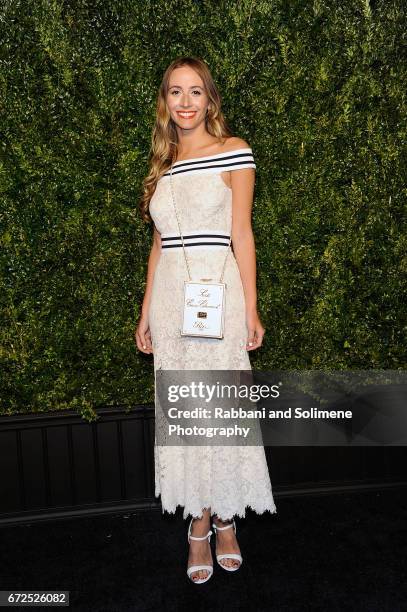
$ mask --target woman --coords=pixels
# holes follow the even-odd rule
[[[219,94],[206,64],[198,58],[181,57],[170,64],[163,77],[158,96],[156,120],[152,140],[150,171],[144,182],[144,194],[140,203],[143,219],[154,222],[154,239],[148,264],[147,281],[141,316],[135,334],[138,350],[154,356],[154,371],[165,370],[251,370],[248,352],[261,346],[264,330],[257,312],[255,247],[251,224],[251,215],[255,176],[253,153],[247,142],[231,134],[222,115]],[[216,532],[216,554],[219,565],[230,572],[240,568],[242,558],[236,536],[235,514],[244,518],[247,505],[258,513],[276,510],[263,446],[178,446],[158,445],[156,434],[155,453],[155,495],[161,495],[162,511],[175,512],[178,505],[184,506],[184,517],[192,516],[188,531],[189,552],[187,574],[197,585],[207,581],[214,571],[210,543],[210,520],[213,512],[213,527]],[[233,251],[228,251],[223,280],[227,285],[224,339],[180,336],[183,303],[183,283],[187,278],[185,254],[194,277],[219,278],[231,234]],[[175,200],[185,248],[184,254],[172,196]],[[156,431],[163,427],[162,417],[158,417],[156,392]]]

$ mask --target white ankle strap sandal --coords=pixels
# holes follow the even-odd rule
[[[243,560],[241,555],[236,553],[228,553],[216,555],[217,562],[220,566],[227,571],[237,571],[241,567]],[[223,559],[234,559],[239,561],[241,563],[236,567],[232,566],[230,567],[223,565],[220,561]],[[236,534],[236,525],[234,519],[232,523],[224,527],[218,527],[215,523],[211,524],[215,531],[215,534],[218,530],[220,531],[228,529],[233,527]]]
[[[201,584],[208,581],[211,577],[213,573],[213,566],[209,565],[194,565],[187,568],[187,574],[191,581],[195,584]],[[210,544],[210,538],[213,532],[210,530],[206,536],[200,537],[196,537],[191,535],[192,523],[195,518],[191,518],[188,530],[188,544],[192,540],[196,540],[200,541],[204,540],[208,538]],[[200,570],[205,570],[209,573],[206,578],[199,578],[195,580],[190,575]]]

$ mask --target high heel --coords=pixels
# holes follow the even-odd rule
[[[194,565],[187,568],[187,574],[191,581],[196,584],[200,584],[208,581],[211,577],[213,573],[213,565]],[[210,544],[210,538],[213,532],[210,530],[206,536],[200,537],[195,537],[191,535],[192,523],[194,519],[192,516],[189,526],[188,531],[188,543],[190,543],[190,539],[202,541],[208,538]],[[208,576],[205,578],[199,578],[195,580],[191,579],[191,575],[200,570],[205,570],[208,572]]]
[[[237,571],[241,567],[243,560],[242,556],[237,553],[226,553],[224,554],[216,554],[216,558],[218,563],[221,567],[227,571]],[[226,566],[219,562],[223,559],[234,559],[239,561],[241,563],[237,567],[231,566]],[[233,527],[236,535],[236,525],[234,519],[232,523],[223,527],[218,527],[215,523],[211,524],[214,529],[216,534],[217,530],[225,530]]]

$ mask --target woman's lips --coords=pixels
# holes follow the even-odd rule
[[[190,119],[194,117],[196,113],[196,111],[188,112],[177,111],[178,116],[184,119]]]

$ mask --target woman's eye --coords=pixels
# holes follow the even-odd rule
[[[196,94],[201,95],[201,92],[198,90],[193,90],[192,94],[193,93],[198,93]],[[170,93],[175,94],[179,93],[180,90],[174,90]]]

